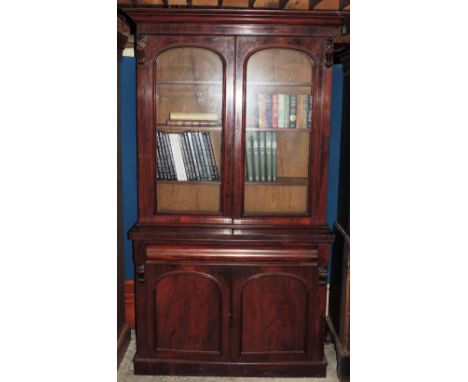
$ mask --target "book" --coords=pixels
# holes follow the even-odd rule
[[[171,133],[170,132],[169,137],[171,148],[174,158],[176,172],[177,180],[180,181],[186,181],[187,179],[181,151],[180,144],[178,138],[178,134]]]
[[[274,133],[269,132],[265,132],[265,137],[266,135],[265,142],[265,154],[266,160],[265,158],[266,166],[266,182],[272,182],[272,140],[271,135]]]
[[[284,128],[289,128],[289,124],[290,108],[290,96],[289,94],[285,94],[284,97]]]
[[[266,145],[265,138],[266,132],[259,132],[259,149],[260,169],[260,181],[262,182],[266,182]]]
[[[177,139],[181,150],[184,167],[187,179],[188,180],[193,180],[193,176],[185,145],[185,143],[183,139],[182,134],[177,134]]]
[[[182,133],[181,134],[181,139],[183,143],[183,146],[185,150],[187,158],[191,176],[191,180],[198,180],[198,178],[197,174],[193,157],[193,154],[190,146],[186,132]]]
[[[289,128],[296,128],[296,122],[297,102],[297,95],[291,94],[290,97],[290,104],[289,123]]]
[[[266,112],[266,105],[265,94],[258,94],[258,128],[263,129],[265,128]]]
[[[313,106],[312,95],[308,95],[308,102],[307,119],[307,128],[309,128],[310,129],[312,125],[312,112]]]
[[[297,102],[296,121],[296,128],[303,128],[302,123],[303,125],[303,109],[304,105],[303,103],[304,95],[299,95],[301,94],[297,95]]]
[[[247,181],[252,182],[254,181],[254,176],[253,171],[254,173],[253,145],[252,132],[247,132],[246,135],[246,168],[247,166],[246,177]]]
[[[162,133],[161,131],[161,139],[162,139],[165,164],[167,171],[169,175],[168,180],[176,180],[175,166],[174,162],[174,158],[170,147],[168,134],[166,133]]]
[[[209,132],[202,132],[208,151],[209,160],[211,168],[211,171],[212,175],[211,180],[215,180],[213,181],[219,180],[219,174],[216,163],[216,160],[212,143],[211,136]]]
[[[275,132],[273,133],[272,134],[271,144],[272,146],[272,156],[271,160],[272,164],[272,182],[276,182],[276,169],[277,149],[277,137]]]
[[[254,180],[256,182],[260,182],[260,167],[259,146],[259,139],[258,134],[260,134],[256,132],[252,132],[252,140],[253,154],[253,158],[254,170],[253,168]]]
[[[192,156],[192,160],[194,165],[194,169],[196,174],[196,180],[202,180],[202,175],[201,164],[198,157],[196,144],[195,144],[192,132],[184,132],[185,137],[186,136],[190,149]]]
[[[278,128],[283,128],[285,127],[284,122],[284,98],[285,95],[283,94],[278,94]]]
[[[272,128],[278,128],[278,94],[272,94]]]
[[[170,112],[169,119],[172,120],[188,120],[209,121],[218,121],[219,119],[217,114],[215,113],[196,113],[176,112]]]
[[[208,156],[208,148],[207,148],[201,132],[197,132],[195,133],[200,144],[202,161],[203,165],[205,169],[205,179],[203,180],[212,180],[213,175]]]
[[[214,121],[192,120],[174,120],[170,119],[165,122],[169,126],[174,126],[195,127],[215,127],[220,125],[220,121]]]
[[[271,94],[266,94],[265,97],[265,128],[272,128],[272,99]]]
[[[200,166],[200,170],[201,176],[200,180],[208,180],[210,179],[207,167],[207,164],[203,155],[203,150],[197,132],[192,132],[192,137],[196,150],[196,152],[197,160]]]

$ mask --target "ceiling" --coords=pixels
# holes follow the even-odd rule
[[[220,9],[224,8],[229,9],[236,8],[245,9],[249,8],[258,9],[274,9],[295,10],[334,11],[350,11],[350,1],[342,0],[116,0],[119,6],[137,5],[140,6],[159,6],[165,8],[216,8]]]

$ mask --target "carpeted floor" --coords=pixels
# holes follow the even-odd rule
[[[328,363],[326,378],[265,378],[225,377],[194,377],[154,376],[146,376],[134,375],[132,362],[136,347],[134,331],[132,331],[132,336],[130,344],[118,370],[118,382],[244,382],[306,382],[338,382],[336,371],[336,356],[333,344],[327,344],[325,347],[325,352]]]

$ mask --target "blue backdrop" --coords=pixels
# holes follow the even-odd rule
[[[125,280],[134,279],[132,253],[132,243],[128,238],[127,233],[137,220],[137,147],[136,124],[136,62],[134,57],[123,57],[120,66],[120,101],[121,107],[120,111],[121,125],[122,180],[123,216],[125,267]],[[342,64],[333,66],[333,82],[332,111],[329,155],[329,181],[327,209],[327,223],[331,229],[337,218],[339,164],[341,131],[343,88],[343,68]]]

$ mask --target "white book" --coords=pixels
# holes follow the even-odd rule
[[[183,162],[181,149],[180,144],[178,137],[178,134],[172,133],[169,136],[171,144],[171,148],[173,153],[175,164],[177,176],[177,180],[182,181],[186,181],[187,177],[185,172],[185,168]]]

